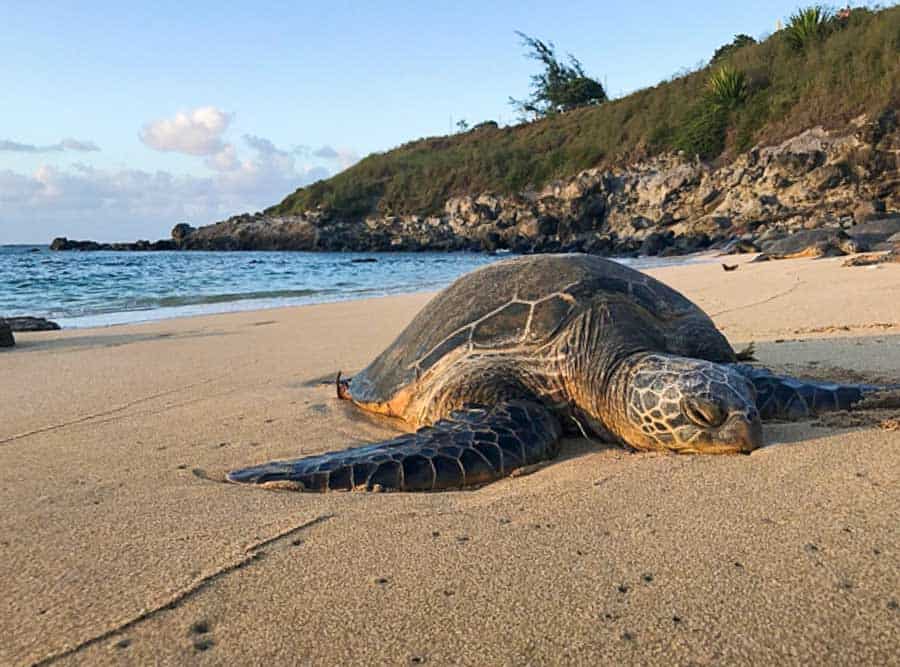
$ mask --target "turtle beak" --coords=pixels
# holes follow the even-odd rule
[[[732,445],[738,453],[748,454],[762,446],[763,442],[761,423],[758,415],[749,416],[741,414],[732,416],[724,426],[721,432],[722,439]]]

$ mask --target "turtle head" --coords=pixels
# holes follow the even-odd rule
[[[756,403],[756,393],[752,384],[743,374],[731,367],[702,360],[659,354],[641,355],[627,364],[617,390],[624,403],[620,416],[620,437],[637,449],[666,449],[681,453],[748,453],[762,445],[762,430]]]

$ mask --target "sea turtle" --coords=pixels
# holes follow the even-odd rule
[[[228,481],[310,490],[434,490],[482,484],[554,457],[565,427],[642,450],[669,450],[681,453],[748,453],[762,444],[761,418],[804,418],[826,410],[845,409],[875,387],[805,383],[738,363],[732,348],[705,313],[680,293],[645,274],[616,262],[586,254],[528,256],[499,262],[468,273],[430,301],[387,349],[349,382],[338,379],[338,395],[362,409],[395,417],[417,430],[388,441],[294,460],[272,462],[228,473]]]

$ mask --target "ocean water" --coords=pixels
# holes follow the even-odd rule
[[[297,252],[52,252],[40,246],[0,246],[0,316],[30,315],[51,318],[64,327],[104,326],[210,313],[270,308],[440,289],[471,269],[505,258],[479,253],[323,253]],[[663,264],[674,260],[622,260],[640,266]]]

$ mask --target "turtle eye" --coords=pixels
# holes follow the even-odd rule
[[[685,398],[682,402],[682,409],[685,415],[693,422],[697,425],[704,428],[714,428],[720,426],[725,420],[725,412],[717,402],[708,399],[693,397],[695,398]]]

